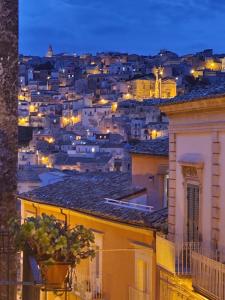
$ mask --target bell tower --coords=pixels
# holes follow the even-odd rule
[[[53,49],[51,45],[50,44],[47,52],[46,55],[47,58],[52,58],[54,54],[53,51]]]

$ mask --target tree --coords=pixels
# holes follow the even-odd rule
[[[1,0],[0,3],[0,231],[7,231],[7,224],[9,219],[16,215],[16,193],[17,185],[16,181],[17,161],[17,78],[18,74],[17,70],[18,66],[18,0]],[[2,247],[2,240],[0,235],[0,281],[16,281],[16,254],[3,254]],[[14,300],[16,295],[14,286],[4,285],[6,286],[0,285],[0,300]],[[5,241],[7,245],[7,236]]]

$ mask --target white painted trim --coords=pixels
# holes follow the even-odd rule
[[[103,273],[102,267],[103,263],[102,264],[103,258],[102,252],[103,248],[103,234],[95,231],[96,232],[93,232],[95,236],[95,244],[98,248],[98,254],[97,254],[99,258],[99,267],[98,265],[99,271],[99,276],[97,276],[96,262],[96,258],[93,259],[90,263],[90,267],[89,269],[91,281],[96,283],[97,288],[100,290],[102,289]]]
[[[147,289],[146,291],[142,291],[147,293],[150,295],[150,299],[148,300],[152,300],[154,291],[153,288],[153,252],[154,254],[153,249],[152,249],[148,247],[140,246],[139,249],[135,249],[135,288],[138,288],[138,264],[138,260],[143,260],[147,265]],[[137,247],[139,246],[135,244]]]

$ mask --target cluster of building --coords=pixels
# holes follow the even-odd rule
[[[95,236],[96,258],[85,261],[76,267],[72,288],[66,297],[70,300],[106,299],[129,300],[183,300],[194,299],[225,300],[225,236],[223,232],[225,216],[225,207],[223,203],[225,170],[225,104],[224,57],[207,50],[197,54],[180,57],[170,51],[161,51],[156,57],[150,57],[113,53],[101,53],[95,56],[55,55],[50,47],[46,58],[21,57],[21,84],[19,98],[19,109],[23,110],[27,123],[20,127],[21,147],[19,153],[18,188],[23,218],[46,213],[68,223],[71,227],[80,224],[92,229]],[[48,300],[62,300],[64,296],[48,292]],[[45,299],[46,294],[39,293],[36,299]],[[50,68],[46,74],[46,67]]]
[[[68,295],[69,299],[127,299],[132,300],[169,299],[225,299],[224,280],[224,222],[225,208],[223,204],[225,140],[225,85],[215,90],[206,90],[202,93],[177,97],[172,100],[163,100],[158,104],[162,112],[166,113],[170,121],[169,138],[160,138],[148,141],[142,141],[131,148],[132,164],[131,174],[113,172],[103,173],[95,172],[71,174],[52,183],[19,195],[23,217],[33,216],[37,214],[46,213],[55,216],[63,221],[66,214],[70,227],[80,223],[92,229],[95,235],[96,255],[94,260],[85,262],[77,266],[72,290]],[[48,299],[56,300],[56,294],[49,292]],[[147,202],[149,193],[153,197]]]
[[[129,150],[133,143],[168,136],[168,120],[164,113],[157,108],[157,99],[171,99],[176,96],[207,86],[209,87],[223,82],[225,78],[225,63],[224,55],[214,55],[211,49],[191,55],[179,56],[171,51],[163,50],[154,56],[148,56],[132,55],[124,53],[99,53],[95,55],[55,54],[50,46],[45,57],[25,56],[20,55],[19,68],[19,91],[18,100],[19,104],[18,113],[19,133],[24,137],[31,137],[22,141],[19,152],[19,166],[23,168],[27,166],[44,166],[65,171],[74,171],[85,172],[96,171],[103,172],[114,171],[129,172],[131,168],[131,158]]]

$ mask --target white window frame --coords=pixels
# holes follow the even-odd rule
[[[92,230],[94,234],[95,238],[95,244],[98,248],[99,260],[99,276],[97,277],[96,271],[97,273],[96,264],[96,258],[95,258],[90,262],[90,266],[89,271],[91,282],[96,283],[96,287],[101,291],[102,287],[102,277],[103,279],[102,272],[103,274],[102,267],[103,257],[102,253],[103,247],[103,233],[95,232],[97,231]]]
[[[135,288],[138,288],[138,262],[139,260],[143,260],[147,265],[147,284],[146,291],[142,291],[150,295],[148,300],[150,300],[154,299],[153,292],[154,294],[153,284],[154,280],[153,267],[153,257],[154,253],[153,249],[149,247],[144,245],[140,245],[139,243],[133,243],[133,246],[135,246]]]

